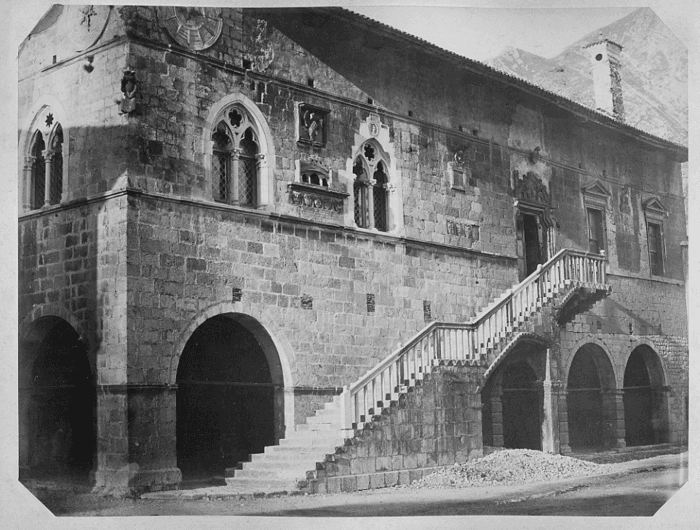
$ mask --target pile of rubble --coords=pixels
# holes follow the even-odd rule
[[[546,481],[572,477],[595,475],[613,472],[616,466],[609,464],[598,464],[556,454],[549,454],[534,450],[520,449],[509,449],[495,452],[477,460],[443,469],[414,482],[408,487],[417,489],[428,488],[471,487],[477,486],[500,485]]]

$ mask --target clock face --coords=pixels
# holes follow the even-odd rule
[[[191,7],[177,6],[159,7],[159,16],[163,25],[174,40],[181,45],[195,51],[203,50],[212,46],[221,34],[223,23],[221,16],[221,8]]]

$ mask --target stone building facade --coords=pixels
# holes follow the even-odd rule
[[[534,316],[531,331],[502,351],[496,364],[482,357],[469,373],[468,429],[436,457],[444,426],[419,436],[427,445],[412,450],[410,444],[383,455],[400,471],[470,458],[490,447],[530,447],[556,451],[687,441],[687,322],[681,241],[687,239],[680,167],[688,150],[497,71],[342,9],[259,9],[79,6],[54,6],[20,47],[19,160],[20,474],[85,476],[98,488],[172,489],[184,478],[218,475],[278,441],[431,322],[469,323],[517,283],[538,272],[564,248],[603,258],[608,292],[593,300],[579,293]],[[613,42],[593,46],[619,53]],[[399,436],[415,438],[414,426]]]

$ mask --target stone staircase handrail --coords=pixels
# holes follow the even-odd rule
[[[475,361],[481,359],[489,349],[515,330],[525,315],[530,315],[556,294],[564,285],[576,283],[596,286],[605,284],[605,256],[566,248],[561,250],[529,276],[490,304],[485,310],[470,322],[460,323],[432,322],[419,331],[409,342],[399,347],[351,385],[345,387],[341,397],[341,421],[344,429],[350,429],[373,415],[377,406],[382,407],[385,400],[397,397],[401,389],[420,379],[431,370],[433,360]]]

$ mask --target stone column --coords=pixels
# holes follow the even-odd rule
[[[233,149],[231,153],[231,171],[228,172],[228,190],[230,194],[229,200],[232,204],[237,205],[240,203],[239,196],[239,161],[241,150],[239,149]]]
[[[51,188],[51,165],[53,154],[52,152],[46,150],[43,154],[45,158],[45,174],[44,179],[45,183],[44,198],[44,206],[50,206]]]
[[[623,396],[625,391],[614,389],[602,390],[603,423],[602,427],[603,431],[603,444],[605,448],[622,448],[626,447],[625,436],[626,438],[624,407]]]
[[[558,427],[558,382],[553,381],[551,375],[551,351],[548,347],[546,354],[545,380],[542,382],[543,392],[543,403],[542,440],[542,448],[543,452],[552,453],[557,453],[559,449],[559,444],[557,439]]]
[[[24,158],[24,163],[22,175],[23,178],[21,186],[22,193],[21,200],[21,207],[23,211],[28,211],[32,209],[32,200],[33,176],[32,171],[36,158],[31,156],[29,156]]]
[[[373,179],[370,179],[366,188],[367,192],[368,228],[373,230],[375,227],[374,202],[374,188],[376,185],[377,181]]]
[[[571,453],[571,448],[569,442],[568,419],[568,413],[567,392],[563,383],[560,383],[557,394],[558,408],[559,447],[559,452],[562,454],[566,454]]]

